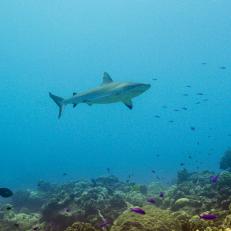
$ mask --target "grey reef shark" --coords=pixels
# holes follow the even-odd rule
[[[121,102],[125,104],[129,109],[133,108],[132,98],[136,97],[148,90],[152,86],[149,84],[140,83],[126,82],[114,82],[108,73],[105,72],[103,76],[103,81],[101,85],[87,91],[80,93],[74,92],[72,97],[65,99],[55,95],[49,92],[49,95],[59,107],[59,111],[58,118],[60,118],[64,109],[66,105],[70,104],[74,107],[81,103],[85,103],[89,105],[98,104],[108,104],[112,103]]]

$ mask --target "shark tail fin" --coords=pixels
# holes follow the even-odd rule
[[[62,113],[64,109],[64,102],[63,104],[64,99],[55,95],[53,95],[53,94],[49,92],[49,95],[52,99],[58,106],[59,107],[59,111],[58,118],[61,118]]]

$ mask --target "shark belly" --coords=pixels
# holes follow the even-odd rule
[[[104,96],[100,96],[90,99],[86,99],[86,101],[85,99],[86,103],[95,104],[108,104],[112,103],[121,102],[123,99],[124,98],[118,95],[102,95]]]

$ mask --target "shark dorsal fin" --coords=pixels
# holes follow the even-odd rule
[[[108,84],[114,81],[112,79],[110,76],[107,72],[104,72],[103,79],[103,83],[101,84]]]

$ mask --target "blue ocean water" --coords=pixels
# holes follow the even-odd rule
[[[227,0],[182,1],[176,0],[152,0],[82,1],[32,1],[2,0],[0,4],[0,70],[1,82],[0,86],[1,98],[0,108],[1,148],[1,184],[14,189],[32,187],[41,179],[53,182],[61,182],[74,179],[88,179],[107,174],[107,167],[116,176],[125,179],[130,175],[137,182],[149,182],[153,180],[152,170],[155,170],[161,181],[168,182],[174,179],[177,171],[182,168],[181,164],[193,171],[208,169],[218,171],[220,158],[231,142],[231,90],[231,67],[230,58],[231,18],[230,14],[231,2]],[[103,71],[108,72],[115,81],[129,81],[150,83],[153,87],[139,97],[134,99],[134,108],[130,111],[123,104],[97,105],[90,106],[83,104],[79,105],[74,109],[70,106],[66,108],[61,119],[57,119],[58,108],[47,95],[50,91],[62,97],[69,97],[74,92],[79,92],[98,85],[102,82]],[[62,173],[67,173],[65,179]]]

